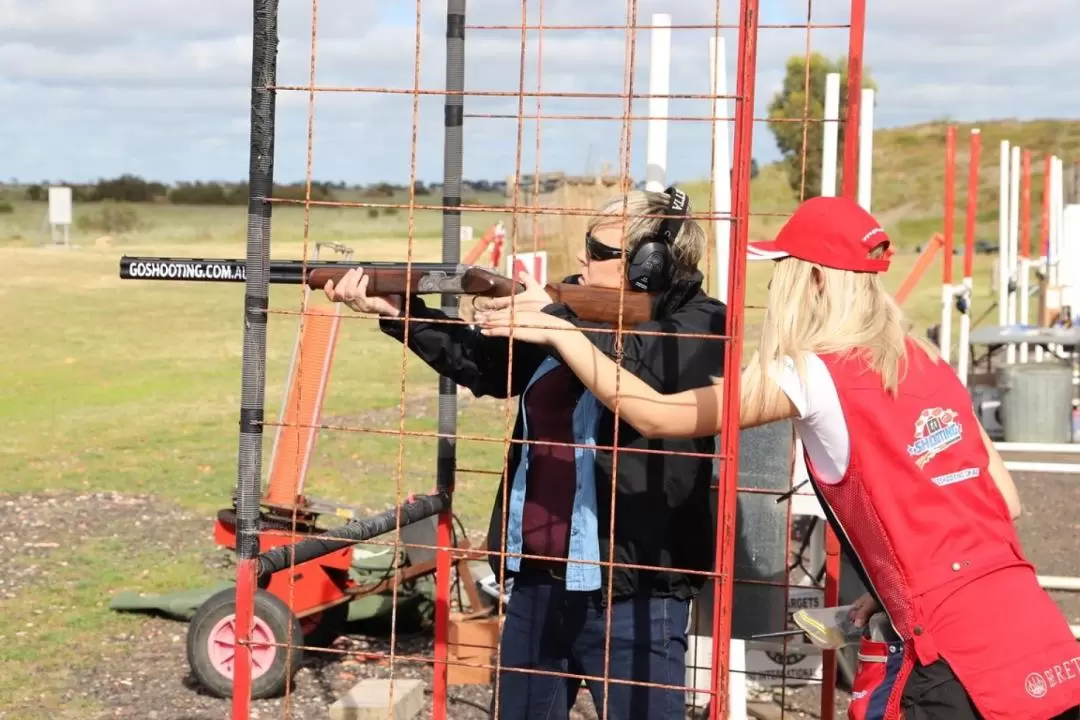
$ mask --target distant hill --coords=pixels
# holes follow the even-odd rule
[[[1044,120],[1026,121],[1003,120],[977,123],[951,123],[940,121],[905,127],[878,130],[874,133],[873,158],[872,209],[898,246],[911,248],[923,243],[934,233],[942,230],[944,218],[945,133],[948,123],[957,126],[955,230],[957,238],[962,238],[967,203],[968,152],[971,128],[978,127],[982,137],[976,237],[996,242],[1000,145],[1003,140],[1032,151],[1032,185],[1031,208],[1034,233],[1041,213],[1041,194],[1045,153],[1053,153],[1062,158],[1067,166],[1080,160],[1080,120]],[[770,237],[797,204],[781,165],[764,165],[751,187],[751,239]],[[687,183],[695,208],[706,210],[709,206],[709,188],[707,182]],[[755,133],[768,132],[764,125],[755,126]]]

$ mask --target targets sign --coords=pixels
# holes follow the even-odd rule
[[[548,255],[546,251],[539,251],[530,253],[521,253],[514,255],[507,255],[506,262],[506,273],[510,278],[517,280],[520,272],[525,271],[531,274],[541,286],[547,284]]]

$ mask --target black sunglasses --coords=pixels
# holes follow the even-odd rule
[[[622,258],[622,249],[613,247],[602,243],[595,238],[590,234],[586,232],[585,241],[585,246],[588,259],[595,261],[600,262]]]

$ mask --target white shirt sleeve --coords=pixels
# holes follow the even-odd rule
[[[799,413],[793,424],[805,448],[818,480],[827,484],[839,483],[846,473],[850,458],[850,441],[847,425],[834,382],[825,364],[817,355],[807,353],[805,357],[807,380],[805,387],[799,376],[793,359],[785,357],[770,370],[770,376],[788,397]]]

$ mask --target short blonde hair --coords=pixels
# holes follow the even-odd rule
[[[851,353],[864,359],[869,369],[881,376],[883,388],[894,396],[907,368],[907,339],[912,339],[936,361],[940,354],[929,342],[909,333],[910,325],[897,303],[886,291],[879,274],[838,270],[792,257],[777,261],[769,289],[767,308],[762,325],[757,359],[762,376],[767,376],[770,367],[789,358],[794,362],[799,376],[806,383],[804,354]],[[881,257],[885,251],[884,243],[869,253],[869,257]],[[765,403],[768,399],[762,389],[759,397],[750,399],[751,403]],[[820,275],[821,290],[815,275]]]
[[[625,247],[628,256],[645,240],[657,233],[663,220],[661,216],[669,207],[670,199],[667,193],[648,191],[633,191],[609,199],[589,222],[587,230],[591,233],[596,227],[621,224],[625,212]],[[707,247],[707,233],[697,221],[691,218],[686,218],[678,234],[671,243],[672,257],[674,261],[674,274],[676,278],[685,278],[695,273]]]

